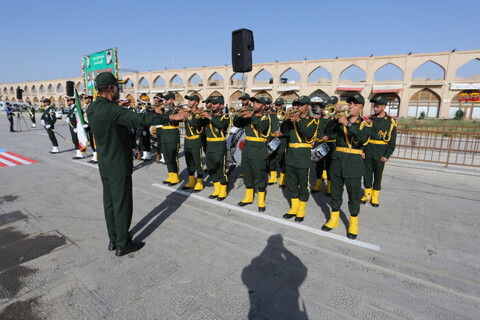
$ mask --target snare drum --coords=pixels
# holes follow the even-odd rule
[[[243,148],[245,143],[245,139],[246,135],[244,129],[235,127],[231,127],[229,136],[226,142],[227,154],[227,162],[237,164],[241,164],[241,157]]]
[[[268,155],[270,155],[276,150],[277,150],[281,143],[280,139],[278,137],[274,137],[267,145],[267,149]]]
[[[315,147],[311,152],[311,159],[312,161],[317,162],[327,155],[329,153],[330,149],[327,143],[322,143]]]

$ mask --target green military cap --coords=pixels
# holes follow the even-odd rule
[[[338,101],[338,97],[334,96],[330,96],[328,99],[327,105],[328,104],[333,104],[333,105],[337,103]]]
[[[96,87],[98,88],[113,84],[121,84],[126,83],[126,80],[118,80],[112,73],[108,72],[103,72],[99,74],[98,74],[95,80]]]
[[[201,102],[205,103],[210,103],[211,101],[211,97],[207,97],[204,101]]]
[[[168,92],[163,98],[166,100],[171,99],[175,99],[175,94],[172,92]]]
[[[301,96],[300,98],[296,100],[299,105],[303,105],[307,104],[310,105],[312,104],[311,99],[307,96]]]
[[[51,100],[47,98],[41,101],[42,102],[51,103]]]
[[[272,104],[272,100],[270,98],[266,97],[265,100],[266,100],[266,104]]]
[[[251,98],[249,94],[245,93],[238,99],[243,100],[247,100]]]
[[[364,97],[362,95],[358,94],[355,95],[350,97],[349,96],[346,100],[347,103],[349,103],[353,102],[357,104],[361,104],[364,105],[365,103]]]
[[[388,104],[388,100],[387,97],[383,95],[379,95],[369,101],[372,103],[375,103],[381,105],[386,105]]]
[[[224,98],[221,96],[213,96],[208,98],[209,100],[212,104],[216,104],[221,103],[219,104],[224,104]]]
[[[200,100],[199,96],[198,96],[194,94],[190,95],[191,96],[187,95],[186,94],[185,99],[190,100],[194,100],[198,102],[200,102]]]
[[[266,97],[260,96],[262,97],[257,98],[253,97],[250,99],[252,102],[258,102],[264,105],[268,104],[267,103]]]
[[[284,104],[284,100],[281,98],[277,98],[275,101],[275,105],[282,105]]]

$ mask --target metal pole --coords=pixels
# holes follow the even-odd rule
[[[245,85],[246,87],[245,80],[245,76],[243,72],[242,74],[242,95],[245,94]]]

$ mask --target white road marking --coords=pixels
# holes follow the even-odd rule
[[[274,217],[252,211],[236,206],[203,197],[190,192],[180,190],[167,186],[155,183],[151,185],[171,192],[175,192],[186,196],[218,206],[244,213],[248,215],[291,227],[321,236],[329,238],[360,247],[370,249],[376,251],[381,251],[380,246],[366,242],[354,240],[335,234],[327,232],[317,229],[288,221],[287,220]]]

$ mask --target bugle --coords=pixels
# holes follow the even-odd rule
[[[325,107],[324,113],[329,117],[340,118],[343,114],[345,117],[349,117],[350,113],[349,114],[348,105],[347,107],[343,106],[335,106],[331,104]]]

